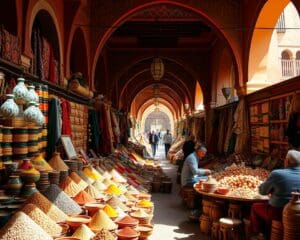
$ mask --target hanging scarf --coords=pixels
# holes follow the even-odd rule
[[[70,118],[71,112],[71,108],[70,103],[66,100],[62,98],[61,99],[61,106],[63,122],[62,123],[62,133],[63,135],[67,135],[71,136],[72,134],[71,122]]]

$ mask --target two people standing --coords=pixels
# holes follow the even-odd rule
[[[156,154],[156,152],[158,145],[158,143],[160,138],[158,134],[153,131],[149,133],[149,142],[151,146],[152,150],[153,158]],[[165,154],[167,158],[167,156],[168,152],[173,141],[173,139],[172,135],[168,129],[167,131],[163,137],[163,141],[165,148]]]

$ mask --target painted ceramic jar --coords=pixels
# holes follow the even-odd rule
[[[30,101],[29,106],[24,112],[24,117],[26,121],[31,122],[38,123],[40,117],[39,114],[37,107],[35,106],[35,102],[31,102]]]
[[[20,164],[19,168],[21,171],[26,170],[27,170],[33,167],[33,166],[30,159],[23,159],[22,163]]]
[[[35,91],[35,87],[34,85],[30,85],[29,87],[28,85],[27,101],[28,105],[30,102],[34,102],[38,103],[39,101],[39,97],[37,93]]]
[[[37,103],[35,104],[36,110],[38,114],[37,122],[36,122],[39,126],[43,126],[43,125],[45,122],[45,118],[42,112],[39,107],[39,104]]]
[[[13,92],[15,102],[19,105],[23,105],[26,104],[27,101],[28,91],[27,87],[25,85],[25,79],[23,78],[18,78],[17,81],[18,82],[16,86],[14,87]]]
[[[12,195],[19,195],[21,191],[22,185],[22,183],[19,176],[17,175],[11,175],[10,177],[9,175],[9,180],[8,180],[6,188],[8,193]]]
[[[29,184],[25,184],[22,190],[21,195],[21,196],[26,198],[30,196],[39,190],[36,189],[36,185],[35,183],[31,183]]]
[[[6,97],[6,101],[1,105],[0,110],[1,115],[6,118],[12,118],[17,117],[19,113],[19,109],[17,105],[14,100],[14,95],[10,94],[7,94]]]
[[[32,183],[37,182],[40,178],[40,172],[33,167],[30,168],[26,170],[21,171],[21,179],[24,181],[22,182],[28,183]]]

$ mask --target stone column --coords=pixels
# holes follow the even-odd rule
[[[216,102],[209,102],[211,103],[207,103],[204,105],[205,111],[205,144],[207,145],[208,149],[208,151],[210,151],[210,147],[209,144],[211,140],[213,127],[213,121],[212,123],[213,117],[213,109],[215,108],[216,104]]]

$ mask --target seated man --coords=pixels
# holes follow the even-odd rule
[[[207,150],[204,146],[200,145],[196,145],[195,150],[195,151],[189,154],[184,161],[181,174],[181,185],[184,186],[192,186],[196,183],[201,179],[206,179],[207,177],[206,176],[211,174],[211,171],[208,169],[198,168],[199,161],[206,155]]]
[[[268,236],[270,232],[272,220],[276,220],[281,221],[282,217],[282,211],[284,206],[288,203],[291,198],[291,192],[296,191],[300,188],[300,152],[295,150],[289,150],[284,163],[285,169],[281,169],[273,170],[266,181],[260,185],[259,189],[259,193],[263,195],[270,195],[269,203],[256,203],[252,205],[250,218],[252,230],[254,234],[263,233]]]

